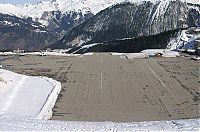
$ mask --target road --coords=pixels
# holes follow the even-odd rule
[[[32,56],[19,58],[25,64],[21,64],[18,60],[3,62],[12,70],[19,72],[23,71],[27,74],[34,75],[42,75],[54,78],[55,79],[61,81],[62,85],[62,89],[53,111],[54,111],[52,119],[57,120],[84,121],[114,121],[118,122],[137,121],[160,120],[191,118],[195,118],[199,116],[198,103],[193,100],[193,95],[181,86],[179,82],[174,78],[160,65],[156,59],[137,59],[131,60],[123,58],[119,56],[113,56],[108,53],[104,54],[97,53],[90,56],[81,56],[72,58],[66,57],[45,57],[41,58]]]

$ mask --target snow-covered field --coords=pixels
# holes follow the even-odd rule
[[[15,118],[3,117],[1,118],[0,119],[0,130],[3,131],[28,131],[32,130],[37,131],[111,131],[109,132],[118,131],[199,131],[200,129],[199,125],[200,121],[199,119],[183,120],[163,121],[140,122],[119,123],[107,122],[76,122],[64,121],[44,120],[24,119]]]
[[[0,117],[9,117],[22,118],[43,119],[47,119],[51,118],[52,114],[52,110],[56,101],[58,95],[61,89],[61,83],[49,78],[43,77],[34,77],[22,75],[15,73],[2,69],[0,69]]]
[[[51,52],[43,51],[45,52],[31,52],[21,53],[7,52],[0,52],[0,55],[4,56],[11,55],[18,55],[22,56],[27,55],[33,55],[44,56],[48,55],[57,56],[78,56],[81,54],[73,54],[65,53],[61,51],[57,51]]]
[[[162,54],[162,57],[178,57],[180,56],[179,52],[170,50],[168,49],[146,49],[148,50],[144,50],[139,53],[116,53],[112,52],[111,55],[125,56],[126,58],[130,59],[145,58],[152,57],[157,56],[155,55],[159,53]]]
[[[121,56],[125,56],[130,59],[141,58],[147,58],[151,56],[155,56],[157,53],[161,53],[162,55],[162,57],[178,57],[180,56],[179,52],[170,50],[168,49],[146,49],[148,50],[144,50],[139,53],[120,53],[112,52],[109,54],[114,55]],[[9,55],[32,55],[45,56],[49,55],[58,56],[83,56],[80,54],[71,54],[60,52],[37,52],[21,53],[21,54],[10,52],[0,52],[0,55],[4,56]],[[82,55],[92,55],[95,53],[91,52],[89,52],[84,54]]]
[[[143,53],[125,53],[127,54],[123,54],[129,59],[133,59],[140,58],[148,58],[149,56],[147,54]]]
[[[159,53],[162,54],[162,57],[179,57],[180,56],[179,52],[166,49],[149,49],[141,51],[143,53],[147,55],[148,56],[154,56]]]

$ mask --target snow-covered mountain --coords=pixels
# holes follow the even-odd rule
[[[50,12],[55,12],[59,11],[62,15],[67,14],[68,14],[71,12],[75,12],[80,13],[84,16],[86,14],[91,13],[95,14],[104,9],[114,4],[125,1],[123,0],[52,0],[48,1],[42,1],[36,4],[31,4],[17,5],[17,6],[10,4],[0,4],[0,13],[4,13],[17,16],[20,17],[29,17],[33,18],[34,21],[38,21],[45,25],[48,25],[48,20],[51,19],[52,16],[51,16]],[[44,15],[48,15],[49,16],[48,18],[44,18]],[[79,19],[80,16],[78,14],[76,19]]]
[[[28,51],[37,50],[41,49],[41,48],[45,47],[54,42],[57,41],[57,35],[49,30],[44,26],[41,24],[37,22],[32,21],[32,19],[31,18],[23,19],[20,18],[15,16],[11,16],[6,14],[1,14],[0,12],[0,51],[10,50],[19,49],[17,48],[23,49]]]
[[[198,46],[197,42],[198,44],[200,41],[200,27],[194,28],[195,27],[179,31],[176,36],[172,38],[167,46],[168,49],[173,50],[177,50],[191,52],[195,52],[195,50]]]
[[[62,15],[63,14],[73,11],[76,12],[81,12],[83,15],[88,13],[89,12],[96,14],[100,11],[115,4],[123,2],[129,2],[127,1],[134,3],[138,2],[147,1],[155,2],[160,1],[164,2],[169,1],[175,1],[173,0],[51,0],[47,1],[42,1],[36,4],[32,4],[16,5],[17,6],[10,4],[0,4],[0,13],[10,14],[11,15],[15,15],[19,17],[30,17],[37,21],[38,20],[44,24],[46,25],[48,24],[47,20],[43,20],[42,17],[43,16],[45,12],[60,11]],[[200,1],[198,0],[182,0],[180,1],[196,4],[200,4]]]
[[[96,43],[102,43],[104,44],[93,46],[90,51],[113,51],[115,50],[119,52],[137,52],[143,50],[147,48],[165,48],[170,40],[179,30],[186,29],[190,27],[200,27],[200,5],[187,3],[178,0],[172,1],[165,0],[165,1],[154,2],[150,2],[128,3],[124,3],[115,5],[100,12],[90,19],[82,24],[74,28],[66,34],[60,42],[55,44],[50,47],[52,48],[56,47],[68,48],[75,47],[75,48]]]
[[[34,21],[39,22],[48,27],[54,31],[55,31],[62,34],[65,33],[74,27],[82,23],[87,20],[94,15],[95,15],[100,11],[105,9],[113,5],[124,2],[140,3],[143,1],[149,1],[155,3],[159,1],[163,3],[169,3],[169,1],[176,1],[174,0],[50,0],[48,1],[42,1],[36,4],[26,4],[20,5],[4,4],[0,4],[0,13],[5,14],[14,15],[21,18],[26,18],[31,17]],[[200,4],[200,0],[180,0],[183,2],[187,2],[195,4]],[[168,5],[162,4],[163,6],[159,8],[162,8],[161,12],[165,10],[167,6]]]
[[[191,8],[196,11],[199,12],[200,9],[198,7],[200,4],[199,0],[182,0],[181,10],[177,12],[176,10],[179,5],[175,6],[174,10],[168,8],[170,3],[177,0],[51,0],[49,1],[43,1],[36,4],[13,5],[11,4],[0,4],[0,13],[10,15],[10,17],[15,16],[14,18],[18,19],[28,19],[37,23],[38,22],[45,26],[44,28],[57,36],[57,39],[61,39],[67,32],[67,35],[62,39],[65,45],[71,40],[74,42],[66,45],[80,45],[86,42],[91,41],[91,36],[87,36],[88,33],[93,33],[93,36],[96,36],[95,40],[102,37],[107,41],[106,39],[110,40],[130,38],[139,36],[148,35],[153,35],[158,34],[161,32],[176,29],[175,27],[181,28],[188,27],[182,23],[180,23],[185,21],[187,14],[185,14],[184,3],[187,2],[198,5],[195,7],[192,4]],[[120,10],[112,10],[114,5],[122,3],[130,2],[136,6],[145,3],[142,1],[150,1],[151,5],[140,9],[135,14],[131,13],[127,14],[124,11],[124,18]],[[73,33],[73,36],[82,32],[81,30],[77,31],[80,27],[77,26],[87,21],[88,24],[92,24],[88,30],[87,34],[80,35],[73,40],[72,39],[69,34]],[[122,28],[123,29],[116,32],[112,32],[108,35],[104,34],[107,29],[110,29],[116,27]],[[167,19],[170,21],[163,21],[164,23],[160,22],[167,17],[172,17],[166,14],[166,10],[171,10],[167,13],[173,16],[178,19]],[[124,29],[130,28],[128,27],[122,27],[129,24],[131,28],[128,32],[124,33]],[[137,13],[141,13],[142,12],[147,15],[145,17],[141,16],[137,18]],[[141,25],[141,22],[143,18],[149,21],[144,22],[148,25]],[[194,11],[190,10],[193,14],[190,19],[193,25],[193,15],[196,18]],[[111,10],[111,16],[105,14],[105,12]],[[144,30],[132,30],[136,27],[140,27]],[[97,13],[100,11],[104,12],[102,16]],[[124,24],[126,17],[129,22]],[[96,19],[98,23],[91,22]],[[135,15],[134,19],[131,19],[133,14]],[[118,15],[121,19],[115,19]],[[6,21],[4,17],[2,17],[2,21]],[[118,33],[119,37],[115,37],[116,33]],[[60,46],[54,46],[59,47],[65,48],[65,46]],[[89,25],[84,25],[80,25],[84,27]],[[2,37],[5,43],[7,43],[3,37]],[[105,21],[109,19],[109,23]],[[160,25],[159,29],[156,25]],[[36,48],[33,47],[33,49],[38,49],[38,47]],[[106,9],[106,11],[102,11],[102,10]],[[120,23],[114,23],[118,21]],[[98,42],[97,40],[92,42]],[[188,11],[188,6],[186,10]],[[134,7],[133,10],[136,11]],[[77,28],[73,29],[75,26]],[[73,43],[76,41],[78,43]],[[77,32],[74,34],[73,32]]]
[[[42,1],[36,4],[13,5],[11,4],[0,4],[0,13],[5,14],[16,16],[22,18],[32,18],[33,21],[39,22],[46,26],[47,27],[52,31],[60,34],[61,37],[64,34],[69,30],[85,21],[91,17],[96,13],[101,10],[104,9],[113,4],[113,0],[103,0],[99,1],[87,0],[53,0],[49,1]]]

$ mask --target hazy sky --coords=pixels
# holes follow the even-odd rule
[[[0,3],[7,3],[16,4],[29,3],[36,3],[42,1],[40,0],[0,0]],[[41,0],[44,1],[49,1],[47,0]]]

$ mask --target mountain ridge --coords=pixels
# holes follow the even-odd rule
[[[165,32],[173,30],[185,29],[191,27],[196,27],[200,26],[200,5],[196,5],[184,3],[178,0],[176,1],[170,1],[172,2],[165,1],[158,3],[144,2],[139,4],[129,3],[129,2],[121,4],[116,5],[106,9],[100,12],[96,15],[82,24],[74,28],[65,35],[61,41],[51,46],[55,48],[55,45],[60,48],[70,48],[75,47],[75,48],[96,43],[109,43],[109,41],[120,40],[128,38],[132,38],[132,39],[141,37],[146,36],[156,35]],[[167,39],[170,41],[170,38]]]
[[[105,9],[113,5],[118,4],[124,2],[139,3],[145,1],[149,1],[155,3],[159,1],[164,2],[175,1],[173,0],[103,0],[99,1],[93,0],[50,0],[48,1],[43,1],[39,2],[36,4],[23,4],[19,5],[5,4],[0,4],[0,13],[18,16],[19,17],[31,17],[34,21],[41,18],[43,14],[43,12],[50,11],[60,11],[62,14],[71,11],[82,12],[82,14],[87,14],[87,12],[92,12],[90,13],[96,14],[100,11]],[[182,2],[186,2],[196,4],[200,4],[200,1],[196,0],[181,0]],[[45,24],[44,21],[43,24]]]
[[[40,23],[51,35],[53,40],[62,40],[55,43],[52,47],[56,48],[67,48],[78,47],[90,44],[97,43],[105,43],[114,42],[118,40],[122,41],[128,38],[131,39],[139,37],[155,35],[172,30],[180,29],[195,26],[200,26],[199,21],[200,23],[200,4],[197,3],[200,1],[193,0],[192,3],[196,1],[197,4],[192,4],[185,3],[185,0],[146,0],[142,1],[138,0],[106,0],[102,1],[82,0],[52,0],[45,2],[40,2],[34,5],[30,4],[20,5],[16,6],[9,4],[5,5],[0,4],[0,11],[10,15],[10,19],[15,16],[16,19],[20,19],[29,20],[29,24],[34,23]],[[91,12],[93,11],[89,8],[85,8],[84,4],[88,7],[92,5],[90,1],[94,2],[101,7],[106,9],[100,11],[96,14]],[[59,6],[58,2],[60,2],[63,8],[69,6],[71,1],[71,5],[77,4],[77,8],[78,7],[84,7],[84,12],[78,8],[71,10],[76,7],[68,8],[62,11]],[[28,11],[20,10],[25,14],[30,13],[29,16],[24,15],[21,13],[20,15],[18,8],[27,8]],[[45,44],[39,46],[38,50],[47,46],[47,48],[52,41],[48,44],[44,40]],[[31,13],[37,16],[39,14],[40,18],[31,17]],[[29,41],[23,39],[22,45]],[[1,23],[7,20],[2,17]],[[130,5],[126,7],[123,5],[129,3]],[[2,39],[1,41],[6,44],[5,40]],[[77,2],[83,4],[80,6],[77,3]],[[14,13],[8,14],[9,11],[11,11]],[[19,28],[17,25],[14,25],[15,28]],[[11,27],[4,27],[6,30]],[[90,5],[86,5],[88,1]],[[9,34],[13,34],[12,30]],[[107,3],[103,6],[102,3]],[[32,31],[32,27],[27,27],[31,29]],[[8,43],[11,42],[7,39]],[[186,2],[192,2],[190,0]],[[97,8],[94,5],[93,8]],[[10,6],[13,9],[9,9]],[[99,8],[95,10],[101,10]],[[16,48],[17,46],[12,45]],[[23,31],[23,26],[21,28]],[[112,5],[108,7],[108,5]],[[18,14],[18,16],[14,14]]]
[[[138,4],[142,3],[144,1],[149,1],[154,4],[159,2],[164,3],[169,3],[169,1],[176,1],[174,0],[122,0],[99,0],[101,1],[93,0],[51,0],[47,1],[43,1],[39,2],[36,4],[24,4],[20,5],[4,4],[0,4],[0,13],[12,15],[14,15],[21,18],[32,18],[33,21],[39,22],[44,25],[50,29],[54,32],[60,33],[60,37],[63,37],[63,35],[73,28],[89,19],[91,17],[95,15],[102,10],[109,8],[114,5],[125,2],[137,3]],[[180,0],[183,2],[188,2],[193,3],[200,4],[199,0]]]
[[[0,14],[0,51],[13,50],[19,49],[23,49],[27,51],[32,51],[41,49],[57,41],[57,35],[48,30],[46,27],[37,22],[35,22],[28,18],[26,19],[22,19],[15,16],[11,16],[6,14]]]

